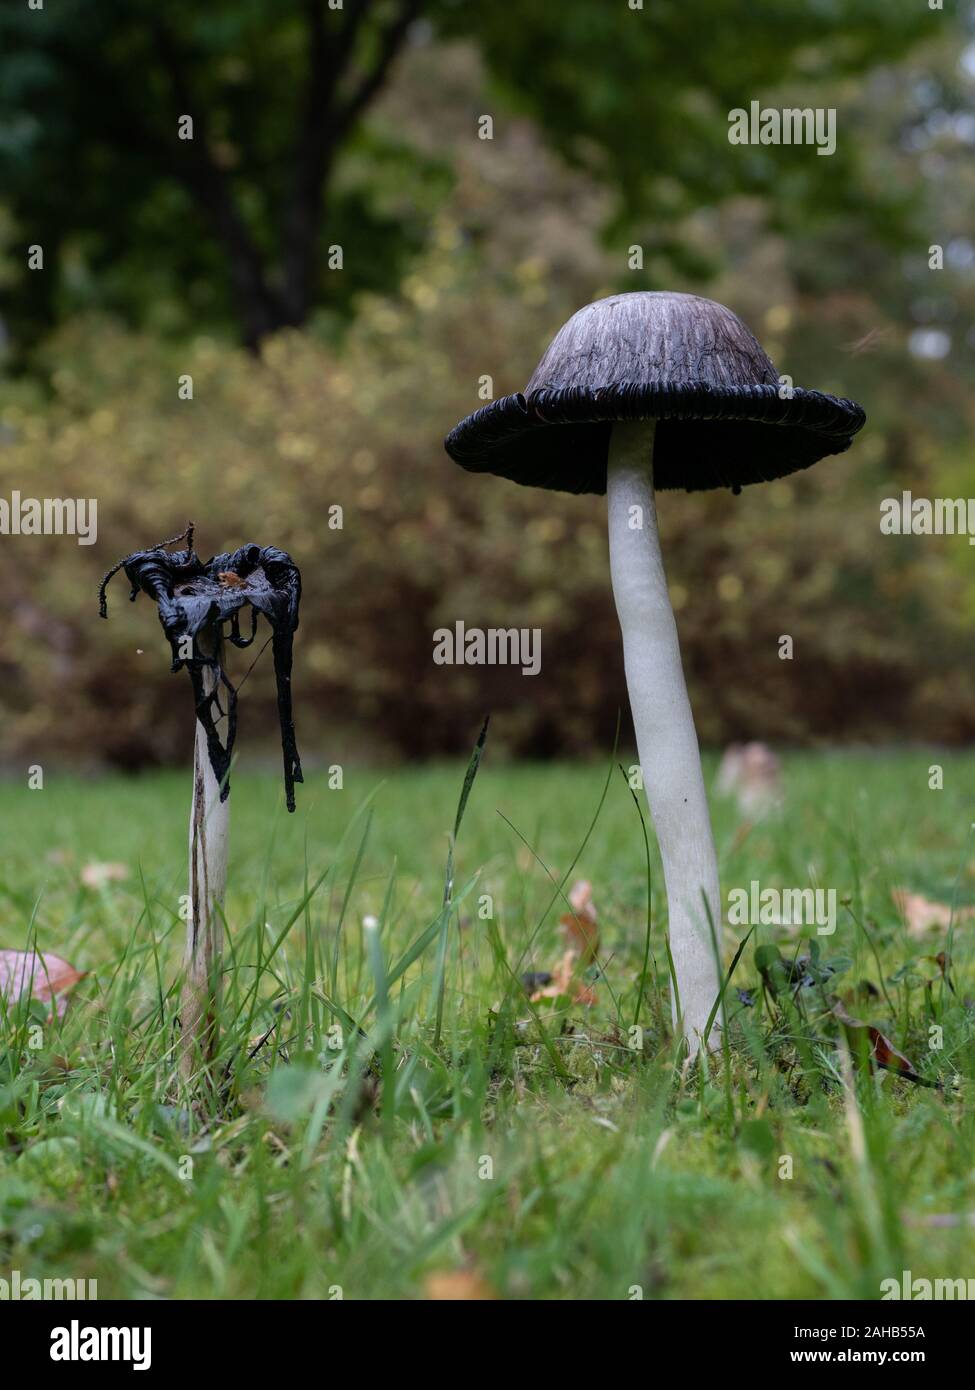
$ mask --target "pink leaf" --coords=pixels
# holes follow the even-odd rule
[[[0,994],[8,1004],[30,995],[39,1000],[56,1000],[56,1010],[59,1017],[63,1016],[67,1006],[67,993],[88,973],[78,971],[63,959],[50,953],[44,954],[32,951],[0,950]]]

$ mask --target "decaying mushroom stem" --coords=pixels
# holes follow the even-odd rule
[[[202,562],[193,549],[193,524],[180,535],[124,557],[105,574],[99,589],[99,615],[108,618],[108,584],[121,569],[130,583],[132,602],[144,591],[154,602],[172,654],[171,672],[188,671],[196,713],[193,791],[189,832],[189,886],[178,1064],[181,1076],[188,1082],[215,1057],[218,1025],[223,927],[222,907],[226,883],[229,824],[229,776],[237,725],[237,692],[225,671],[224,641],[237,648],[249,648],[255,640],[259,613],[270,622],[287,808],[295,811],[295,785],[303,781],[294,728],[292,690],[293,638],[298,626],[302,576],[289,555],[278,548],[250,543]],[[241,611],[251,609],[251,633],[240,631]],[[186,549],[167,549],[186,539]]]
[[[717,863],[695,727],[684,678],[677,633],[660,550],[652,469],[655,421],[619,422],[613,426],[609,449],[607,486],[610,558],[614,595],[623,637],[626,677],[644,784],[662,859],[669,909],[669,932],[685,1033],[692,1055],[698,1050],[719,991],[717,965],[704,903],[706,897],[716,935],[722,920]],[[709,1038],[713,1047],[717,1032],[717,1022]]]
[[[212,1058],[216,1049],[223,928],[222,910],[226,884],[229,829],[229,797],[221,798],[221,788],[213,770],[205,727],[196,719],[193,788],[189,828],[189,910],[184,961],[184,978],[181,1007],[180,1071],[186,1081]],[[200,632],[196,642],[201,655],[217,658],[217,667],[204,666],[201,673],[204,697],[216,691],[222,656],[219,628],[213,626]]]

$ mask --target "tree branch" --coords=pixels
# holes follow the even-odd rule
[[[343,138],[382,86],[412,22],[419,12],[422,0],[403,0],[381,33],[374,62],[348,97],[338,101],[338,91],[365,21],[374,9],[373,0],[359,0],[350,6],[344,24],[332,44],[327,43],[322,0],[305,0],[304,6],[309,39],[309,59],[301,125],[296,145],[293,189],[285,215],[282,254],[283,294],[289,323],[304,323],[314,296],[317,242],[324,213],[325,189],[328,173]]]
[[[338,36],[330,51],[330,59],[333,75],[342,72],[347,65],[363,23],[374,8],[374,0],[349,0],[347,8],[343,11],[345,19]],[[307,9],[318,11],[321,18],[320,6],[323,0],[306,0]]]
[[[275,286],[267,259],[241,215],[230,176],[213,155],[204,103],[193,82],[194,58],[160,15],[147,26],[153,52],[146,54],[169,88],[168,111],[158,109],[91,54],[53,49],[90,87],[112,87],[116,99],[111,118],[94,108],[92,118],[101,122],[107,139],[121,150],[132,146],[132,132],[157,167],[182,185],[209,222],[225,257],[236,312],[246,344],[255,349],[263,337],[284,325],[304,324],[315,297],[318,247],[330,170],[343,141],[385,82],[412,23],[421,12],[422,0],[399,0],[392,8],[379,6],[378,0],[345,0],[340,24],[328,23],[327,0],[302,0],[307,36],[308,63],[293,146],[293,175],[282,215],[279,254],[281,285]],[[193,116],[194,139],[183,142],[176,139],[176,122],[182,113]],[[368,63],[353,65],[358,45],[367,37]],[[364,33],[371,20],[375,32]]]
[[[167,167],[184,185],[209,217],[216,234],[228,253],[228,269],[237,300],[247,346],[255,350],[262,338],[281,325],[284,316],[281,303],[268,284],[262,258],[239,212],[226,174],[213,157],[209,142],[206,115],[202,103],[195,99],[189,85],[189,61],[164,23],[157,17],[152,23],[155,45],[174,98],[173,122],[182,114],[190,114],[194,120],[193,139],[185,142],[185,157],[177,157],[174,151],[169,152]]]
[[[297,325],[308,315],[314,275],[314,249],[324,204],[324,185],[334,149],[330,113],[341,74],[371,0],[361,0],[345,12],[345,20],[334,42],[329,46],[324,19],[324,0],[304,0],[309,56],[300,123],[295,144],[292,190],[284,212],[282,242],[283,297],[289,321]]]
[[[386,27],[379,40],[379,51],[371,69],[364,74],[358,84],[341,105],[336,113],[335,126],[338,138],[345,134],[362,112],[376,96],[386,80],[393,63],[400,52],[410,26],[419,15],[423,0],[402,0],[398,13]]]

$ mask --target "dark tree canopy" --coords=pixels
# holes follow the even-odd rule
[[[639,10],[627,0],[524,0],[516,6],[445,0],[178,0],[60,0],[37,10],[8,4],[0,18],[0,195],[13,219],[14,264],[24,268],[29,244],[44,246],[45,273],[20,272],[6,295],[5,316],[21,348],[71,309],[93,304],[160,328],[228,324],[251,347],[279,327],[303,325],[318,305],[347,310],[357,290],[390,284],[424,238],[424,216],[392,218],[370,194],[369,181],[337,180],[342,157],[354,149],[376,172],[391,164],[421,185],[448,172],[362,122],[408,44],[442,37],[471,40],[483,55],[491,87],[471,94],[471,112],[493,111],[492,100],[533,117],[562,155],[589,168],[614,191],[618,217],[648,216],[661,248],[667,250],[667,227],[690,209],[742,191],[764,194],[781,220],[850,211],[863,201],[858,142],[846,138],[832,158],[811,158],[809,149],[730,148],[726,113],[755,99],[810,105],[821,83],[895,57],[939,19],[915,0],[650,0]],[[328,273],[329,246],[343,246],[343,274]],[[193,117],[193,139],[179,139],[180,118]],[[876,225],[891,225],[889,208],[877,207]],[[445,132],[445,149],[462,132]]]

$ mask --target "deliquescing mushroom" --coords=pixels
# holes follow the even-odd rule
[[[293,724],[291,678],[294,634],[297,628],[301,590],[300,572],[287,553],[277,548],[250,544],[202,562],[193,551],[193,523],[180,535],[125,557],[105,575],[99,590],[100,616],[107,618],[107,584],[121,568],[130,582],[132,602],[143,591],[157,603],[160,622],[172,649],[172,673],[184,667],[190,676],[196,722],[193,785],[189,830],[189,887],[179,1054],[180,1071],[186,1080],[213,1059],[216,1044],[229,828],[229,775],[237,730],[237,693],[224,668],[225,642],[243,649],[254,643],[259,612],[270,621],[288,812],[295,811],[295,785],[303,780]],[[240,612],[251,605],[250,634],[240,632]],[[171,551],[165,548],[186,540],[186,549]]]
[[[692,1054],[716,1038],[719,967],[716,952],[722,925],[718,868],[693,717],[688,698],[658,535],[655,491],[680,488],[690,491],[727,487],[737,494],[746,485],[780,478],[847,449],[866,420],[862,407],[851,401],[788,385],[741,319],[723,305],[697,296],[666,292],[629,292],[594,302],[577,312],[557,333],[524,391],[490,402],[457,425],[444,442],[449,456],[468,471],[492,473],[526,485],[581,494],[607,494],[611,577],[623,641],[627,685],[643,778],[663,865],[669,912],[669,928],[682,1027]],[[712,1033],[704,1037],[713,1011]]]

